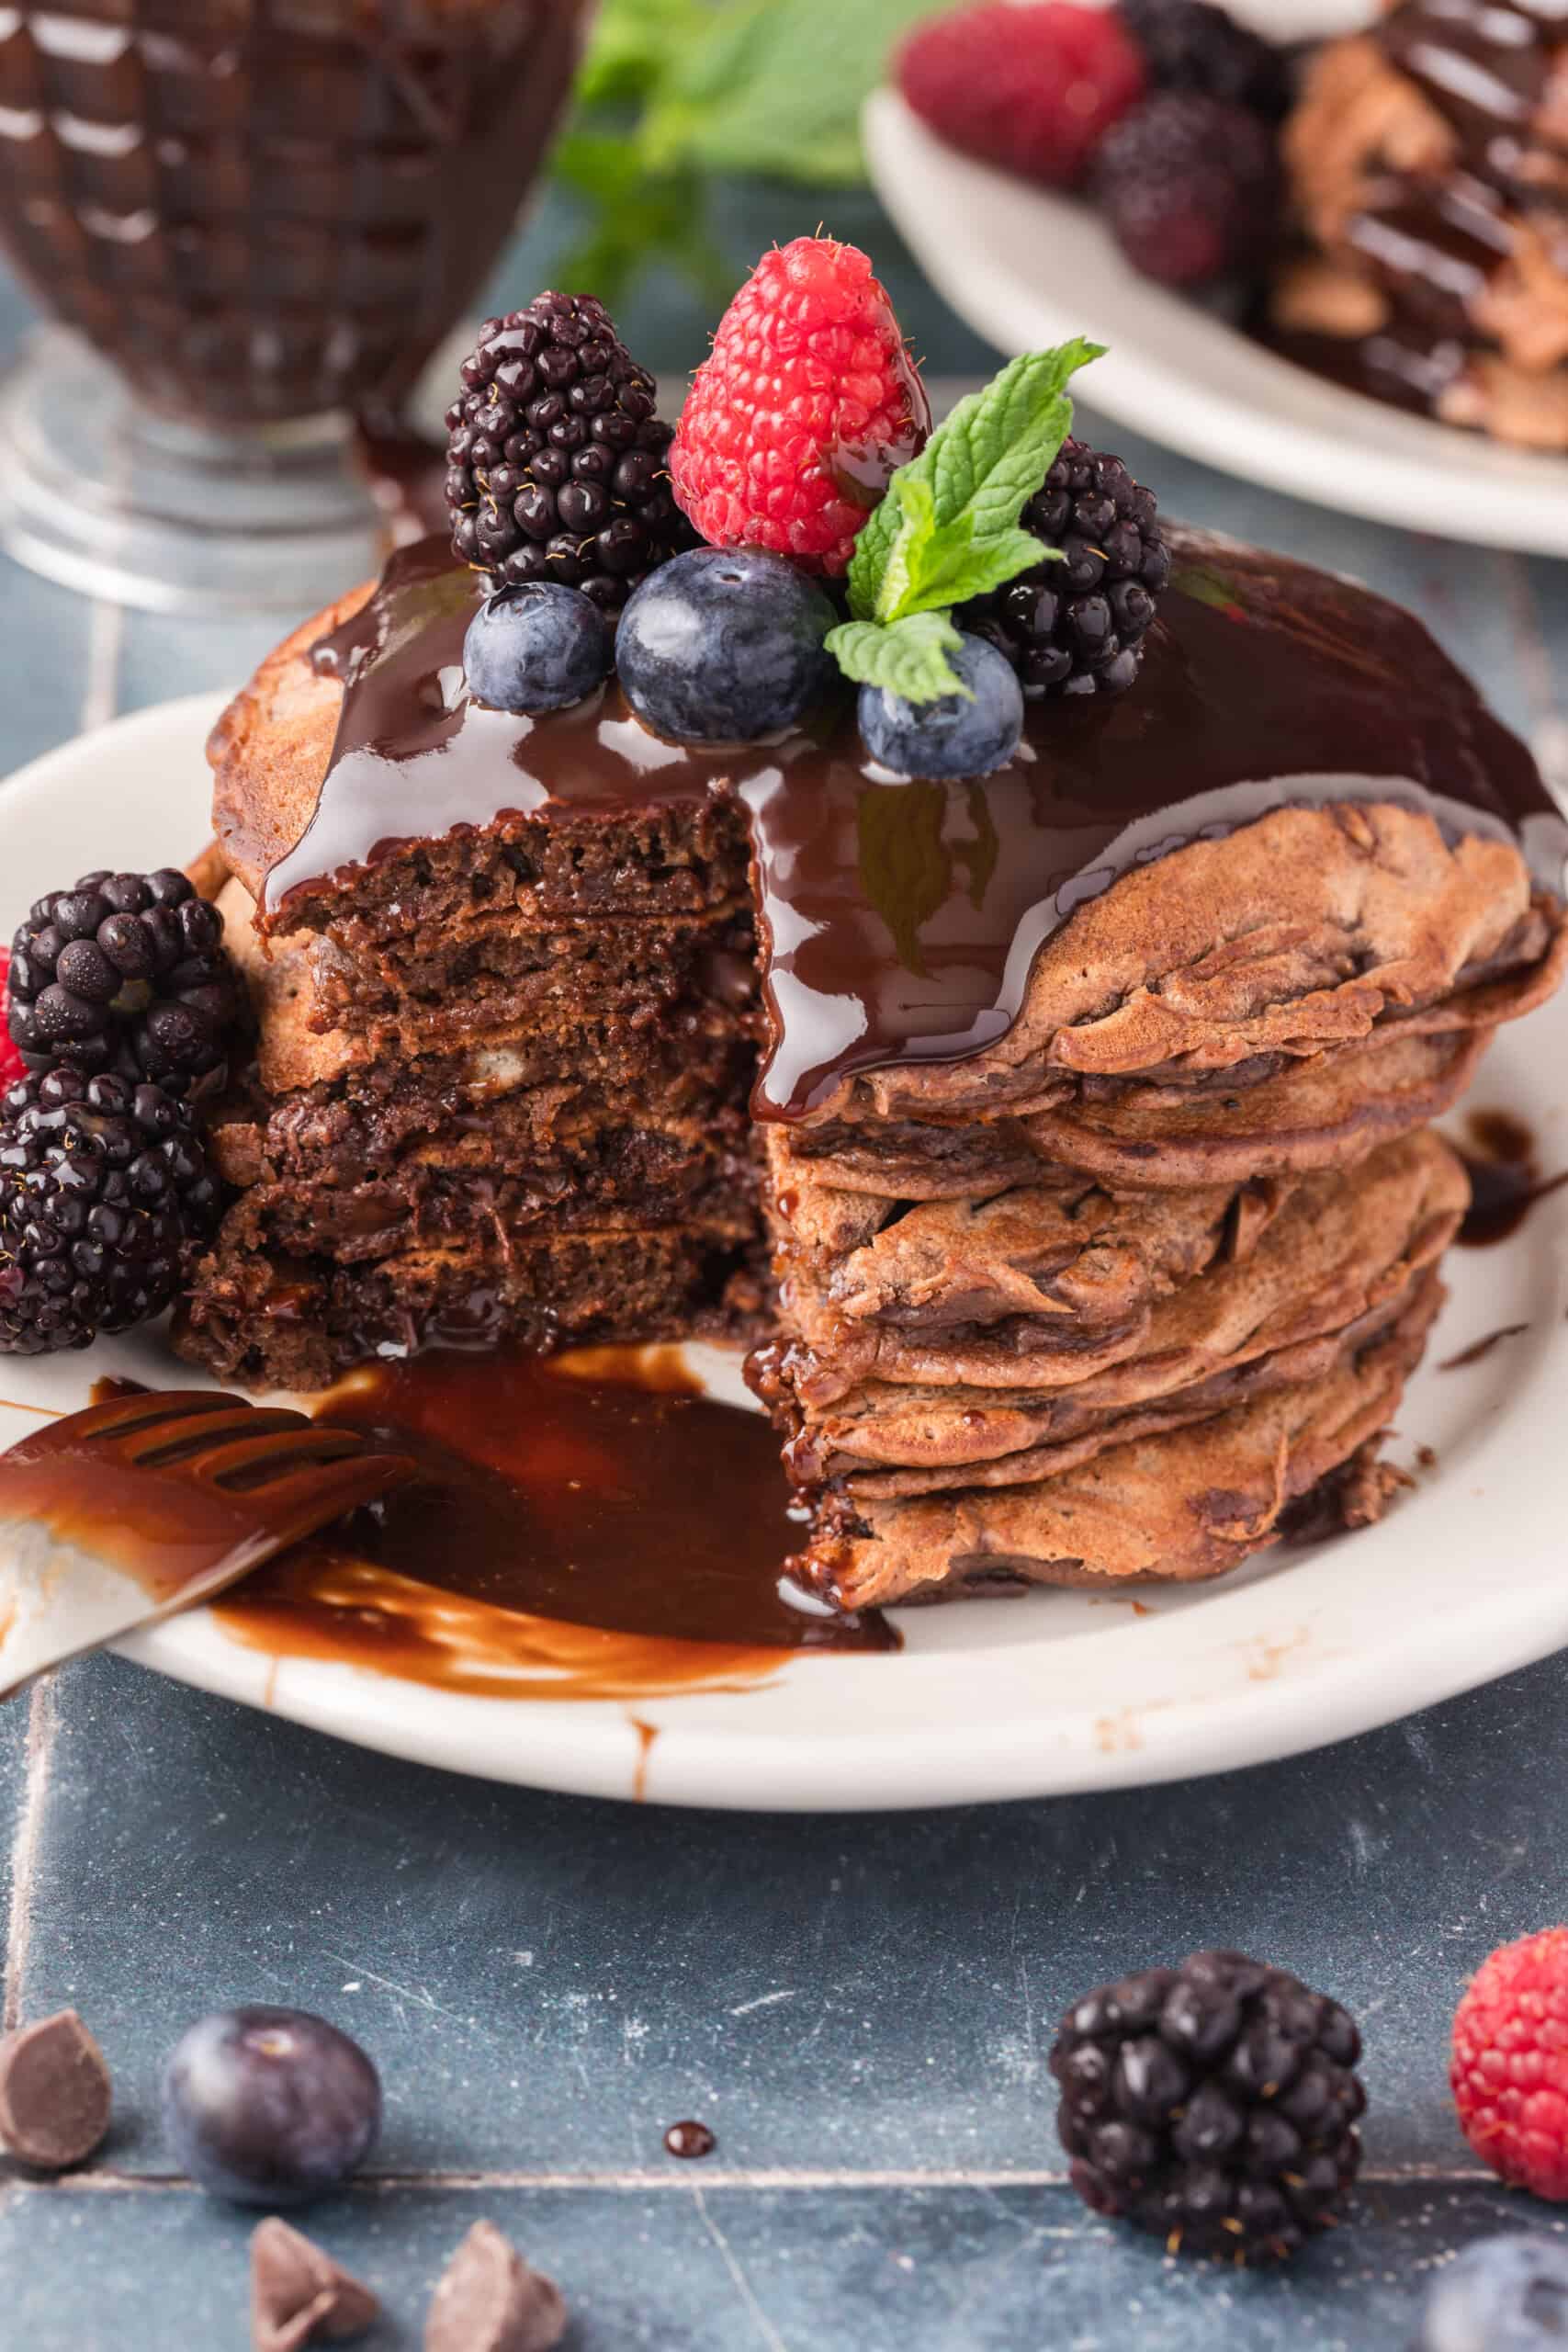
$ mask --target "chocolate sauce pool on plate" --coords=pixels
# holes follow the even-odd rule
[[[1507,1239],[1518,1229],[1533,1205],[1568,1184],[1568,1170],[1543,1178],[1538,1159],[1536,1138],[1530,1127],[1509,1113],[1494,1110],[1472,1112],[1466,1121],[1466,1144],[1460,1149],[1472,1184],[1472,1200],[1456,1238],[1462,1247],[1488,1247]]]
[[[897,1648],[897,1636],[876,1616],[838,1617],[793,1589],[780,1571],[800,1539],[773,1433],[762,1417],[705,1399],[672,1348],[577,1350],[556,1358],[447,1350],[355,1372],[318,1403],[318,1419],[389,1433],[421,1467],[422,1480],[294,1551],[223,1598],[219,1614],[230,1633],[272,1654],[336,1657],[435,1685],[489,1695],[641,1698],[660,1691],[761,1679],[795,1650],[875,1651]]]
[[[370,602],[315,650],[318,668],[345,682],[337,737],[311,824],[266,877],[265,906],[276,914],[294,890],[388,854],[400,844],[544,810],[613,815],[717,796],[735,801],[750,830],[761,916],[762,983],[771,1032],[753,1104],[761,1118],[800,1118],[852,1072],[975,1054],[1004,1035],[1018,1012],[1034,951],[1073,911],[1130,868],[1195,839],[1221,835],[1282,805],[1381,798],[1430,813],[1450,839],[1467,831],[1519,842],[1541,887],[1562,891],[1568,831],[1523,744],[1499,724],[1415,617],[1362,589],[1280,557],[1176,532],[1176,567],[1136,688],[1122,697],[1066,698],[1032,707],[1020,754],[981,783],[900,781],[863,759],[848,690],[802,728],[769,743],[717,750],[673,748],[642,728],[612,684],[572,709],[533,719],[486,709],[466,696],[462,641],[484,586],[434,538],[397,552]]]

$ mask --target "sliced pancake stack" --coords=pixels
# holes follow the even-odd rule
[[[1463,1168],[1428,1125],[1458,1101],[1495,1027],[1547,997],[1563,963],[1562,826],[1530,761],[1413,619],[1359,589],[1280,560],[1187,537],[1137,690],[1103,709],[1044,705],[1007,775],[951,787],[964,871],[931,873],[944,836],[896,825],[869,865],[860,816],[900,816],[923,795],[807,741],[698,760],[639,730],[611,684],[585,717],[509,718],[453,694],[475,584],[440,548],[412,551],[398,581],[310,621],[264,664],[213,740],[224,905],[257,1013],[255,1062],[217,1128],[234,1204],[195,1277],[177,1342],[226,1380],[310,1388],[370,1355],[513,1340],[528,1346],[720,1334],[760,1342],[752,1377],[779,1423],[809,1518],[800,1576],[843,1607],[1048,1584],[1216,1575],[1311,1510],[1334,1524],[1375,1517],[1392,1481],[1376,1454],[1442,1297],[1439,1265],[1468,1197]],[[994,1007],[973,943],[1010,955],[1015,918],[987,912],[989,874],[1032,915],[1070,877],[1074,900],[1027,960],[1021,1004],[980,1050],[932,1058],[926,1033],[853,1057],[889,992],[924,1019],[943,974]],[[753,1084],[759,1052],[787,1044],[816,1080],[782,1107]],[[347,686],[312,648],[364,628]],[[912,889],[931,956],[910,955],[897,888]],[[980,815],[1023,846],[977,860]],[[848,1056],[811,1062],[822,1020]]]

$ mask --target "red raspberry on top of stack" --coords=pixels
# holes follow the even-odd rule
[[[789,558],[808,571],[840,576],[848,567],[856,537],[897,468],[919,453],[930,430],[930,410],[889,300],[865,254],[829,237],[802,237],[767,254],[731,303],[715,336],[712,356],[696,373],[669,455],[675,500],[712,546],[761,548]]]

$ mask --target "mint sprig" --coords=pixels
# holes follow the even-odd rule
[[[987,387],[960,402],[914,458],[893,474],[886,495],[860,533],[847,580],[852,620],[830,632],[826,642],[851,680],[887,687],[911,702],[969,693],[947,659],[959,641],[950,611],[1060,553],[1019,526],[1023,507],[1040,488],[1071,425],[1074,406],[1066,387],[1077,369],[1101,355],[1104,346],[1078,337],[1052,350],[1022,355],[1005,367]]]

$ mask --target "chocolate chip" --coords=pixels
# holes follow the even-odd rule
[[[74,2010],[69,2009],[15,2031],[0,2041],[0,2142],[12,2155],[40,2171],[58,2172],[83,2162],[99,2145],[107,2130],[111,2109],[111,2082],[101,2050]]]
[[[552,2280],[533,2270],[491,2222],[477,2222],[454,2255],[437,2288],[426,2324],[423,2352],[548,2352],[561,2338],[568,2322],[564,2301]]]
[[[303,2234],[276,2217],[259,2223],[251,2239],[252,2334],[254,2352],[297,2352],[310,2342],[344,2342],[363,2334],[377,2319],[380,2307],[377,2297]]]

